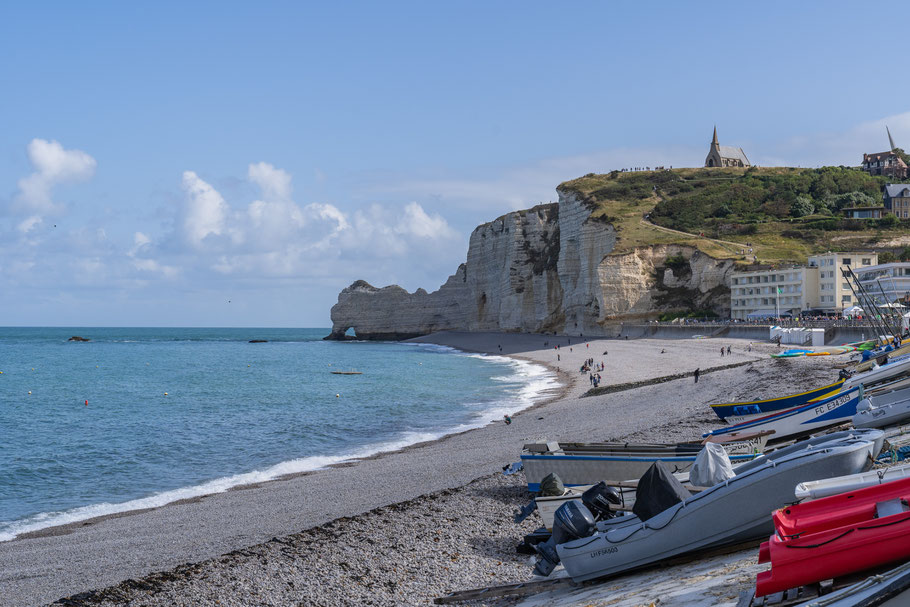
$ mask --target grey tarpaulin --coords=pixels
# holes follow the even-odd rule
[[[694,464],[690,472],[690,484],[697,486],[708,487],[721,483],[735,476],[729,457],[722,445],[715,443],[707,443],[697,456]]]

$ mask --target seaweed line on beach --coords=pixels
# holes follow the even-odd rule
[[[629,390],[646,386],[658,384],[694,376],[694,371],[663,376],[646,380],[631,382],[600,387],[590,389],[580,396],[584,397],[597,396]],[[747,361],[714,367],[707,368],[698,372],[702,375],[709,373],[731,369],[746,365],[752,365],[756,361]]]

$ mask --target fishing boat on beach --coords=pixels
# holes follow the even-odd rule
[[[886,483],[891,481],[910,478],[910,465],[904,465],[870,470],[866,472],[846,476],[802,482],[796,486],[794,493],[796,499],[802,501],[813,500]]]
[[[854,427],[877,428],[883,428],[900,424],[910,419],[910,387],[885,393],[867,396],[857,405],[857,412],[853,418]]]
[[[812,432],[852,420],[862,396],[861,388],[855,387],[830,397],[798,407],[764,415],[737,416],[726,418],[732,425],[704,434],[705,437],[735,437],[744,432],[774,432],[769,441],[779,441],[812,433]]]
[[[741,402],[712,404],[710,406],[715,413],[723,420],[733,416],[753,415],[772,412],[804,405],[810,402],[823,399],[838,393],[846,380],[842,378],[834,383],[807,391],[785,396],[767,399]]]
[[[663,461],[673,473],[689,472],[703,446],[699,443],[657,444],[635,443],[576,443],[548,442],[526,444],[521,455],[521,462],[530,492],[538,492],[542,481],[549,473],[556,473],[566,486],[577,486],[594,484],[604,479],[628,480],[640,478],[655,461]],[[749,433],[728,441],[725,437],[714,438],[713,442],[721,442],[733,464],[750,461],[763,451],[769,437],[767,433]]]
[[[755,539],[770,534],[774,526],[768,513],[793,501],[793,488],[799,481],[851,474],[863,471],[881,447],[883,433],[878,430],[853,430],[810,439],[761,456],[740,466],[734,476],[680,502],[645,520],[633,515],[608,519],[595,523],[593,515],[582,506],[570,502],[557,511],[552,538],[537,548],[540,555],[534,573],[548,576],[559,561],[573,581],[578,582],[620,573],[688,552]]]
[[[843,390],[860,385],[871,387],[886,381],[910,374],[910,353],[897,358],[889,359],[884,364],[877,366],[873,366],[870,370],[848,376],[842,387]]]

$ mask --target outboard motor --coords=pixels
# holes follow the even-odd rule
[[[584,505],[589,509],[596,519],[605,520],[615,516],[615,512],[609,509],[611,504],[618,505],[622,503],[622,498],[618,491],[612,487],[608,487],[604,481],[601,481],[592,486],[583,493],[581,499]]]
[[[595,522],[594,517],[584,505],[573,500],[565,503],[556,510],[551,537],[547,541],[533,546],[540,556],[535,566],[534,573],[543,576],[548,576],[559,562],[559,557],[556,551],[556,545],[591,535],[595,529]]]

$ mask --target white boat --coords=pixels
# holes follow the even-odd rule
[[[856,374],[847,378],[842,387],[842,392],[861,384],[868,387],[887,380],[896,378],[903,375],[910,374],[910,354],[901,356],[889,361],[885,364],[880,366],[874,366],[871,370]]]
[[[839,477],[801,482],[795,487],[795,496],[797,500],[812,500],[856,490],[867,487],[886,483],[891,481],[910,477],[910,465],[893,467],[873,470],[867,472]]]
[[[647,565],[684,553],[764,537],[773,531],[772,511],[793,501],[793,486],[807,478],[824,478],[860,472],[867,466],[883,436],[880,430],[853,430],[810,439],[761,456],[741,466],[734,477],[692,496],[645,521],[636,516],[627,516],[595,523],[587,512],[588,524],[573,524],[571,529],[563,524],[563,518],[558,515],[552,541],[538,547],[541,557],[535,569],[538,574],[548,575],[557,561],[561,561],[568,575],[576,582],[608,576]],[[560,511],[560,515],[572,516],[569,510]],[[577,539],[557,540],[574,535]]]
[[[776,441],[805,434],[851,420],[856,413],[861,394],[860,387],[855,387],[831,397],[791,409],[766,415],[743,416],[736,419],[738,423],[706,433],[705,437],[735,436],[745,432],[772,431],[771,440]]]
[[[654,462],[659,460],[665,462],[673,473],[684,473],[689,471],[703,446],[699,443],[663,444],[607,443],[563,443],[550,442],[526,444],[521,455],[522,466],[530,492],[538,492],[543,479],[550,473],[557,474],[566,487],[594,484],[602,480],[638,480]],[[747,439],[723,443],[733,464],[751,460],[762,451],[768,439],[768,435],[750,435]]]
[[[857,412],[853,418],[854,427],[881,428],[900,424],[910,418],[910,387],[895,391],[882,394],[871,395],[863,399],[857,406]]]

